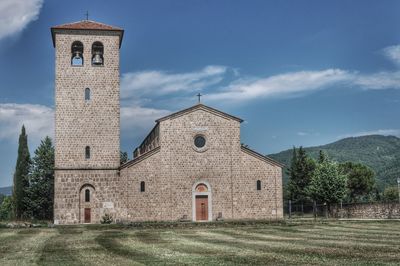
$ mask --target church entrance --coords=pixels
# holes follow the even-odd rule
[[[210,185],[207,181],[198,181],[193,185],[192,192],[192,221],[212,221],[212,197]]]
[[[196,196],[196,221],[208,221],[208,196],[206,195],[198,195],[200,196]]]
[[[93,185],[89,184],[84,184],[81,188],[79,194],[79,223],[89,223],[96,222],[96,209],[97,211],[96,204],[96,198],[95,189]],[[93,220],[92,217],[92,213],[93,215]]]
[[[85,208],[84,211],[84,223],[90,223],[91,221],[91,209],[89,208]]]

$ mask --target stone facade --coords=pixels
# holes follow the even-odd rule
[[[118,200],[120,196],[119,182],[120,148],[119,57],[120,36],[118,32],[110,31],[55,29],[53,35],[56,54],[55,79],[55,190],[54,219],[55,223],[82,223],[84,206],[81,195],[87,187],[92,190],[92,201],[85,206],[91,208],[91,222],[98,222],[105,211],[116,212],[120,205]],[[100,66],[91,65],[92,53],[92,44],[99,40],[104,46],[104,64]],[[71,46],[76,41],[83,43],[83,66],[71,66]],[[90,100],[85,99],[85,88],[90,88]],[[86,158],[85,148],[90,146],[90,158]],[[103,209],[103,202],[108,207]],[[108,208],[111,204],[114,208]]]
[[[281,165],[247,148],[241,147],[240,140],[240,121],[234,118],[203,105],[199,104],[182,112],[178,115],[173,115],[158,121],[159,135],[159,147],[152,150],[134,159],[121,167],[121,176],[125,176],[126,184],[127,219],[138,221],[153,220],[157,221],[166,220],[174,221],[183,218],[194,221],[194,188],[196,184],[202,183],[206,184],[209,190],[209,209],[211,209],[209,220],[214,220],[218,218],[229,219],[283,219],[282,192],[282,170]],[[200,149],[194,145],[194,140],[197,135],[205,136],[206,142],[204,147]],[[144,192],[140,192],[140,184],[143,180],[147,186]],[[261,180],[261,190],[257,190],[256,181]]]
[[[112,30],[106,25],[87,21],[57,27],[52,29],[54,44],[56,49],[55,124],[55,189],[54,220],[55,224],[98,223],[106,213],[111,214],[114,220],[125,221],[158,221],[236,219],[283,219],[282,194],[282,165],[240,145],[240,125],[243,120],[201,104],[192,107],[159,119],[153,129],[134,153],[134,159],[120,166],[119,49],[123,31]],[[83,44],[84,66],[71,66],[71,46],[77,40]],[[93,43],[98,41],[104,45],[104,66],[95,66],[91,64],[92,53],[91,48]],[[199,148],[194,141],[199,135],[206,144]],[[90,88],[91,95],[90,100],[85,100],[85,88]],[[90,147],[90,158],[86,158],[85,147]]]

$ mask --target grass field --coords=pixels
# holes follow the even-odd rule
[[[137,228],[117,226],[74,226],[50,228],[10,229],[0,229],[0,265],[25,265],[29,264],[50,265],[124,265],[157,264],[180,265],[184,264],[221,265],[243,264],[272,265],[282,264],[299,265],[307,264],[342,265],[400,265],[400,222],[392,221],[383,222],[338,222],[316,223],[309,222],[301,223],[260,224],[246,225],[229,225],[210,227],[198,226],[179,228]]]

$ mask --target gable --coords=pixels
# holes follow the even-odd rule
[[[156,122],[158,123],[165,120],[169,119],[173,119],[190,113],[194,112],[198,110],[202,110],[209,113],[219,116],[229,119],[235,120],[241,123],[243,120],[237,117],[218,110],[205,105],[204,105],[200,103],[198,104],[193,106],[189,108],[176,112],[161,118],[157,119]]]

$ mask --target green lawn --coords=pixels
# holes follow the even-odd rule
[[[208,227],[188,225],[176,228],[139,228],[116,226],[73,226],[50,228],[12,229],[0,229],[0,265],[25,265],[29,264],[50,265],[121,265],[158,264],[181,265],[186,264],[221,265],[242,264],[275,265],[279,264],[302,265],[308,264],[339,265],[400,265],[400,222],[392,221],[383,222],[342,222],[314,223],[310,222],[240,225],[225,224]]]

